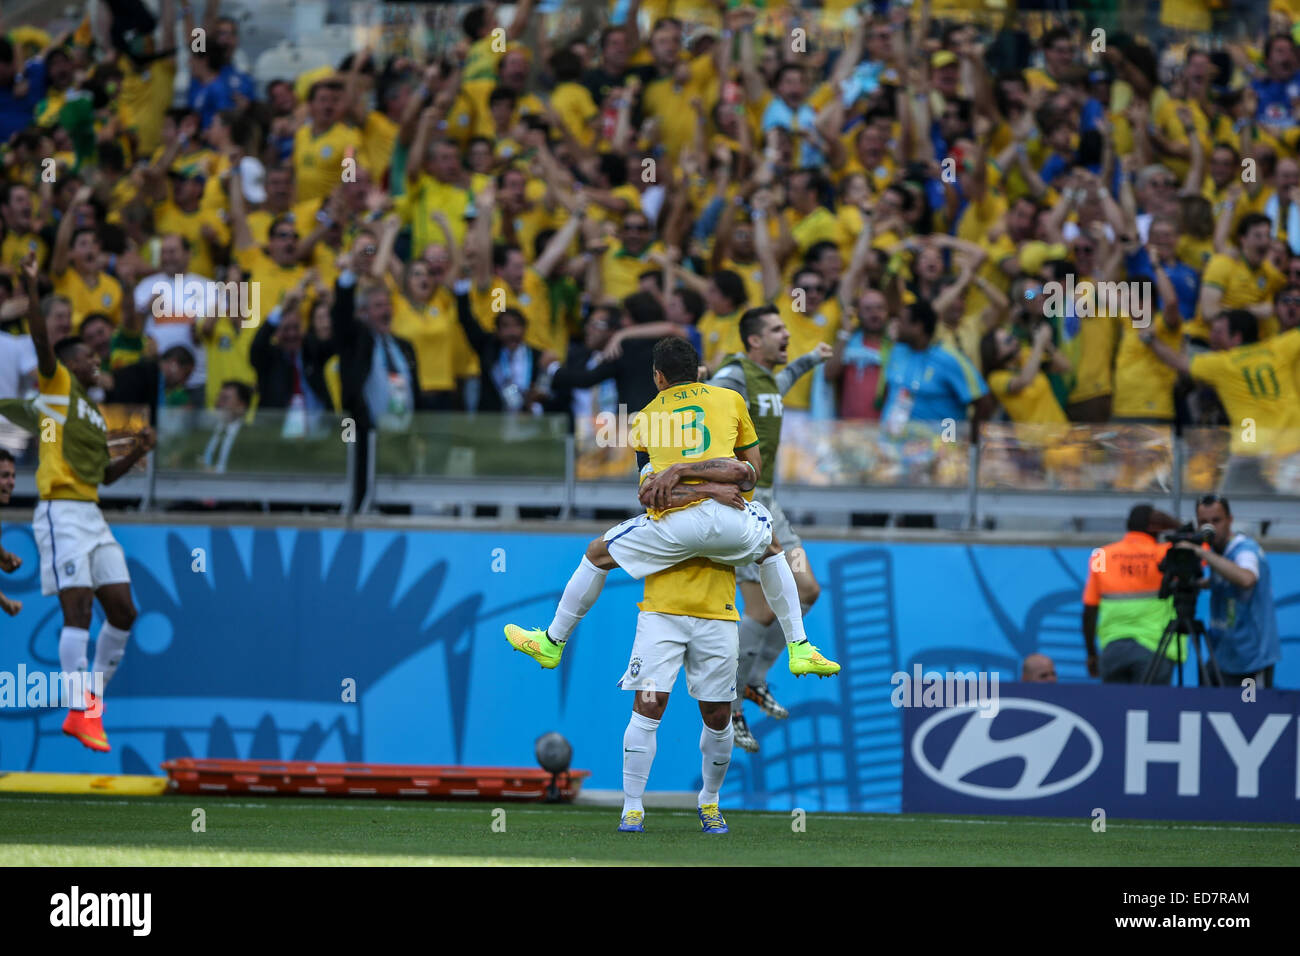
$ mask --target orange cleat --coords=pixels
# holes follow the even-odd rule
[[[111,748],[102,724],[102,701],[97,701],[92,694],[87,693],[88,710],[84,711],[69,710],[62,727],[64,733],[78,740],[89,749],[99,752],[109,752]],[[97,716],[89,716],[93,712]]]

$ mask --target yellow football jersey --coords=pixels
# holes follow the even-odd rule
[[[780,314],[790,334],[787,350],[787,358],[791,361],[813,350],[820,343],[833,344],[840,325],[840,311],[838,302],[834,299],[827,299],[815,313],[795,311],[792,297],[786,294],[779,301]],[[784,396],[783,404],[786,409],[807,410],[810,404],[813,373],[807,373],[798,380]]]
[[[249,317],[249,328],[256,328],[263,317],[279,304],[285,293],[299,282],[307,270],[307,266],[297,263],[288,267],[281,266],[258,247],[249,247],[236,253],[235,258],[239,266],[249,274],[249,279],[257,290],[257,315]]]
[[[1139,339],[1140,330],[1135,329],[1131,321],[1125,321],[1115,366],[1112,417],[1156,419],[1173,422],[1174,417],[1173,390],[1178,373],[1163,362]],[[1181,348],[1182,328],[1171,331],[1160,318],[1151,323],[1157,338],[1176,351]]]
[[[1210,287],[1222,291],[1221,310],[1244,308],[1271,300],[1286,283],[1286,277],[1268,261],[1264,259],[1257,268],[1252,268],[1243,260],[1226,254],[1215,254],[1209,260],[1202,277],[1202,287]],[[1187,335],[1200,338],[1208,338],[1209,332],[1208,324],[1198,312],[1196,318],[1186,329]],[[1261,322],[1261,337],[1268,324]]]
[[[392,329],[394,334],[410,342],[416,353],[420,390],[425,391],[445,391],[455,389],[458,377],[467,377],[471,374],[470,357],[475,357],[472,372],[477,375],[478,363],[458,322],[456,299],[445,286],[438,286],[427,304],[415,305],[405,296],[393,291],[393,310]]]
[[[674,464],[734,457],[736,452],[757,445],[758,438],[745,401],[737,391],[696,382],[674,384],[662,391],[631,420],[629,441],[634,451],[647,452],[653,472],[659,473]],[[676,507],[660,512],[650,510],[651,517],[656,519]]]
[[[663,252],[663,247],[661,243],[656,242],[646,248],[640,256],[634,255],[623,248],[622,243],[614,243],[604,252],[601,263],[601,269],[604,300],[620,301],[638,290],[640,276],[646,272],[660,268],[648,259],[651,252]]]
[[[310,124],[300,127],[295,133],[292,154],[298,201],[323,198],[342,183],[343,161],[351,151],[353,159],[361,145],[361,136],[357,129],[341,123],[336,123],[319,136],[313,136]]]
[[[192,213],[185,213],[169,199],[155,206],[155,228],[158,235],[179,234],[189,242],[191,253],[189,271],[211,279],[215,274],[214,246],[203,237],[203,227],[208,226],[216,238],[215,247],[226,246],[230,240],[230,232],[219,211],[201,208]]]
[[[724,356],[744,351],[739,334],[739,322],[742,312],[738,311],[725,315],[718,315],[711,310],[699,319],[696,326],[701,338],[704,362],[711,367]]]
[[[1196,355],[1190,362],[1190,375],[1215,387],[1227,413],[1231,438],[1231,454],[1249,456],[1272,453],[1287,454],[1300,448],[1300,396],[1297,392],[1296,367],[1300,354],[1300,329],[1294,329],[1268,340],[1227,350]]]
[[[1008,389],[1014,373],[1007,369],[1001,369],[989,374],[987,381],[991,392],[999,401],[1013,422],[1026,423],[1067,424],[1067,419],[1057,400],[1046,375],[1039,371],[1027,386],[1014,394]]]
[[[116,327],[120,321],[123,290],[117,279],[103,272],[97,274],[92,284],[88,284],[74,268],[70,267],[54,280],[54,293],[67,297],[72,305],[72,324],[74,333],[78,333],[86,316],[94,312],[105,313]]]
[[[644,598],[637,606],[643,611],[719,620],[738,621],[739,617],[735,599],[736,587],[734,568],[713,562],[707,558],[697,557],[682,562],[668,569],[648,575],[644,580]]]

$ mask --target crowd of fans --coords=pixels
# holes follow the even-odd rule
[[[262,409],[283,410],[289,431],[325,410],[353,414],[363,427],[405,428],[413,411],[565,412],[578,419],[650,399],[649,346],[662,335],[687,336],[711,371],[741,347],[737,326],[746,309],[775,303],[789,331],[791,359],[828,342],[834,356],[785,397],[786,418],[879,421],[885,429],[920,420],[1239,425],[1228,362],[1197,363],[1198,354],[1273,341],[1268,377],[1246,382],[1281,399],[1299,394],[1300,250],[1300,27],[1280,3],[1257,38],[1207,49],[1196,34],[1165,28],[1159,42],[1114,32],[1101,40],[1083,16],[1059,22],[892,3],[870,6],[842,36],[807,29],[799,7],[692,4],[684,15],[671,0],[617,3],[596,31],[565,37],[549,33],[532,0],[519,0],[509,20],[489,4],[467,10],[456,46],[430,63],[362,48],[337,66],[260,84],[238,67],[239,26],[210,2],[201,14],[162,0],[156,23],[125,31],[106,14],[57,39],[24,27],[0,40],[0,224],[0,397],[23,394],[35,364],[22,347],[27,306],[12,278],[26,255],[39,257],[51,337],[79,334],[102,356],[105,401],[225,411],[227,422]],[[1054,306],[1048,282],[1150,282],[1150,311]],[[1300,403],[1263,422],[1268,452],[1300,449]],[[188,60],[189,90],[174,93],[178,57]],[[468,283],[470,309],[457,306],[456,284]]]

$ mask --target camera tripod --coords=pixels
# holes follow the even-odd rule
[[[1152,684],[1160,661],[1165,658],[1170,643],[1174,636],[1191,637],[1190,643],[1196,656],[1201,686],[1222,686],[1223,678],[1202,623],[1195,615],[1196,589],[1187,590],[1178,586],[1174,591],[1174,601],[1175,615],[1165,627],[1156,650],[1142,678],[1141,684]],[[1178,659],[1178,686],[1184,686],[1183,664],[1184,654]]]

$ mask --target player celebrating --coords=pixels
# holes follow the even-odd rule
[[[653,351],[653,376],[659,394],[632,420],[631,437],[651,505],[648,512],[621,523],[590,543],[585,556],[567,584],[551,625],[544,630],[505,626],[508,643],[550,669],[558,665],[567,638],[598,597],[609,569],[620,566],[636,580],[694,557],[706,557],[731,567],[757,562],[763,594],[785,630],[791,673],[830,676],[839,671],[839,665],[823,657],[804,635],[796,585],[783,551],[772,533],[771,517],[763,505],[750,501],[741,509],[731,508],[711,498],[678,506],[670,498],[679,481],[707,480],[730,466],[726,462],[739,456],[752,469],[749,488],[762,470],[757,435],[743,400],[736,392],[697,382],[698,355],[693,346],[680,338],[660,339]]]
[[[710,835],[730,832],[718,806],[720,788],[730,763],[734,737],[729,710],[736,693],[738,640],[734,569],[702,558],[695,558],[646,577],[633,651],[619,686],[639,692],[634,699],[633,713],[624,737],[624,803],[619,832],[644,832],[643,797],[657,745],[656,733],[679,669],[685,662],[688,693],[698,701],[704,725],[700,740],[703,784],[696,802],[703,832]],[[739,487],[753,477],[747,464],[733,459],[714,481],[675,486],[669,503],[676,508],[708,497],[741,510],[747,505]],[[642,503],[652,505],[654,489],[642,485]]]
[[[39,500],[32,522],[40,561],[42,595],[58,594],[63,616],[58,654],[69,692],[69,711],[62,730],[92,750],[108,752],[110,747],[102,725],[102,700],[90,692],[85,675],[93,598],[97,597],[106,618],[96,641],[93,671],[106,685],[118,668],[136,615],[125,558],[98,508],[98,485],[114,483],[154,446],[154,433],[149,427],[136,434],[136,446],[127,454],[110,464],[105,421],[86,391],[98,380],[99,357],[76,335],[51,346],[39,302],[36,258],[30,254],[22,265],[30,304],[29,325],[38,360],[38,397],[33,403],[41,415],[37,483]]]
[[[0,448],[0,505],[8,505],[15,483],[15,460],[8,450]],[[21,567],[21,559],[0,547],[0,571],[11,573]],[[0,591],[0,610],[12,617],[21,611],[22,607],[21,601],[10,599]]]
[[[631,719],[625,732],[623,766],[624,800],[619,832],[644,832],[644,810],[642,799],[656,750],[656,733],[680,668],[685,664],[688,693],[698,702],[704,726],[700,738],[702,786],[696,803],[704,834],[722,834],[730,832],[719,808],[719,793],[731,759],[734,738],[729,709],[736,694],[738,639],[734,568],[696,557],[667,570],[647,575],[629,664],[618,686],[636,691]],[[737,486],[730,485],[731,493],[743,503]]]
[[[739,333],[746,351],[727,360],[708,384],[734,389],[746,401],[759,440],[762,468],[753,497],[772,515],[774,533],[794,558],[792,570],[802,614],[806,614],[821,591],[808,566],[799,540],[774,496],[773,487],[783,414],[782,398],[802,377],[833,354],[832,348],[824,343],[790,363],[779,374],[772,371],[786,362],[790,334],[776,306],[763,306],[746,311],[739,321]],[[746,698],[755,702],[772,718],[785,719],[789,712],[777,702],[767,687],[766,676],[784,645],[784,638],[764,595],[754,566],[738,568],[736,575],[744,601],[745,614],[740,625],[739,669],[737,675],[738,693],[731,707],[736,743],[749,753],[760,749],[745,720],[742,707]]]

